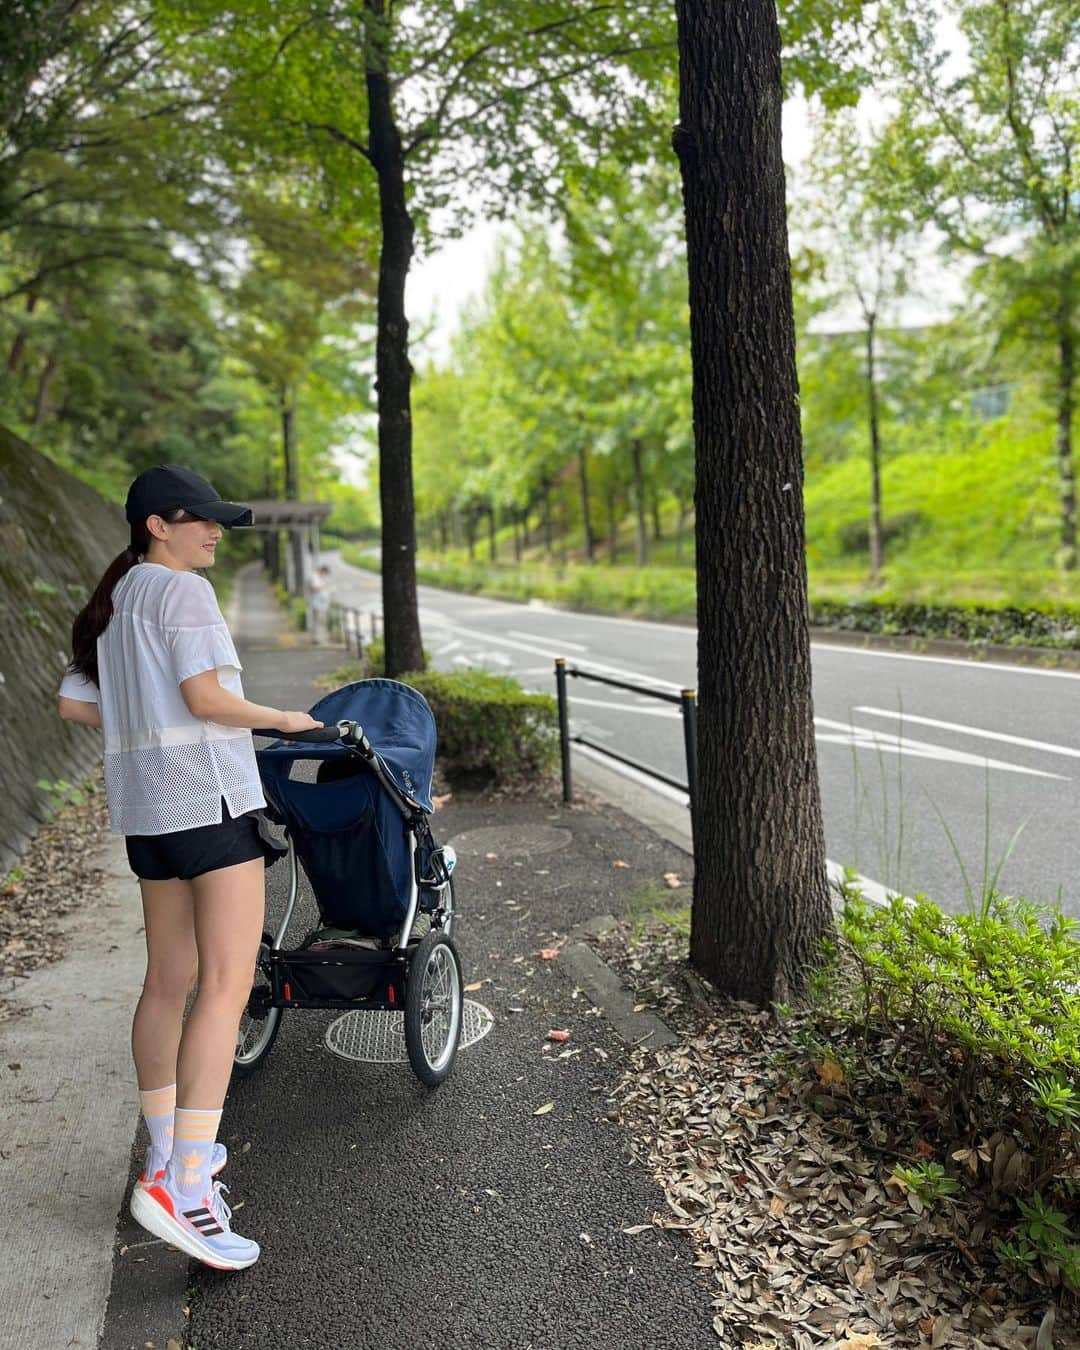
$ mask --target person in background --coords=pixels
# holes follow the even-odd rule
[[[331,604],[330,570],[328,566],[321,564],[315,570],[309,582],[308,609],[311,619],[313,639],[316,644],[325,643],[328,639],[329,612]]]

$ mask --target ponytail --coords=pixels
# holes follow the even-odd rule
[[[72,660],[68,669],[73,673],[80,674],[97,684],[99,676],[97,660],[97,641],[113,615],[112,593],[119,580],[144,557],[150,547],[151,537],[144,521],[131,524],[131,542],[109,565],[97,585],[87,604],[74,620],[72,627]],[[183,513],[180,509],[163,513],[165,521]]]

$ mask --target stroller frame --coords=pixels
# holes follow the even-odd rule
[[[344,720],[312,732],[288,734],[289,743],[341,743],[365,764],[402,817],[408,836],[410,887],[408,907],[392,947],[312,950],[307,945],[320,929],[308,934],[299,948],[286,949],[284,945],[299,895],[301,865],[296,845],[286,821],[289,869],[288,899],[275,932],[262,935],[252,990],[239,1030],[233,1069],[243,1077],[259,1068],[275,1041],[284,1009],[334,1009],[405,1013],[406,1050],[415,1073],[431,1087],[444,1080],[453,1064],[461,1034],[463,989],[460,959],[450,939],[454,916],[453,872],[457,857],[449,846],[435,847],[424,809],[400,790],[358,723]],[[333,993],[300,989],[301,976],[317,986],[335,978],[356,981],[355,992]],[[430,1031],[437,1011],[448,1013],[443,1045],[433,1046]],[[430,915],[430,929],[421,938],[412,936],[419,913]],[[419,843],[428,843],[429,875],[421,876]],[[255,731],[255,735],[280,736],[276,731]],[[331,968],[341,968],[341,975],[331,976]],[[433,982],[441,992],[433,993],[428,984]]]

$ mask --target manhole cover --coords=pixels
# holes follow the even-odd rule
[[[483,858],[489,853],[510,856],[542,854],[564,849],[572,842],[572,832],[564,828],[540,825],[482,827],[464,832],[450,841],[457,852],[459,858]]]
[[[404,1016],[403,1012],[374,1010],[356,1010],[346,1012],[327,1026],[324,1043],[331,1052],[347,1060],[368,1063],[404,1063],[408,1061],[404,1030]],[[494,1024],[493,1015],[485,1006],[466,998],[463,1002],[460,1049],[465,1049],[475,1044],[486,1036]]]

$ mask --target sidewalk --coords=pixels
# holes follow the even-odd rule
[[[260,1263],[237,1278],[196,1269],[190,1295],[190,1343],[200,1350],[406,1346],[496,1350],[534,1346],[554,1350],[715,1346],[708,1286],[693,1268],[690,1244],[653,1226],[631,1234],[665,1203],[645,1169],[629,1160],[620,1128],[608,1121],[608,1095],[618,1082],[626,1048],[611,1024],[577,989],[567,948],[552,962],[535,958],[538,948],[559,946],[577,925],[621,906],[634,886],[688,866],[686,855],[617,811],[560,808],[539,800],[498,804],[453,800],[433,821],[437,835],[458,847],[459,932],[467,983],[483,982],[471,995],[495,1015],[487,1038],[462,1052],[451,1078],[434,1094],[422,1089],[407,1067],[351,1064],[329,1054],[322,1040],[334,1013],[291,1012],[262,1071],[232,1087],[223,1123],[238,1228],[264,1245]],[[308,707],[316,694],[307,680],[340,661],[340,652],[267,649],[265,623],[258,634],[240,627],[245,688],[254,699]],[[265,614],[261,577],[247,573],[237,615]],[[549,1029],[569,1029],[571,1041],[543,1050]],[[272,911],[279,902],[283,878],[271,872]]]

